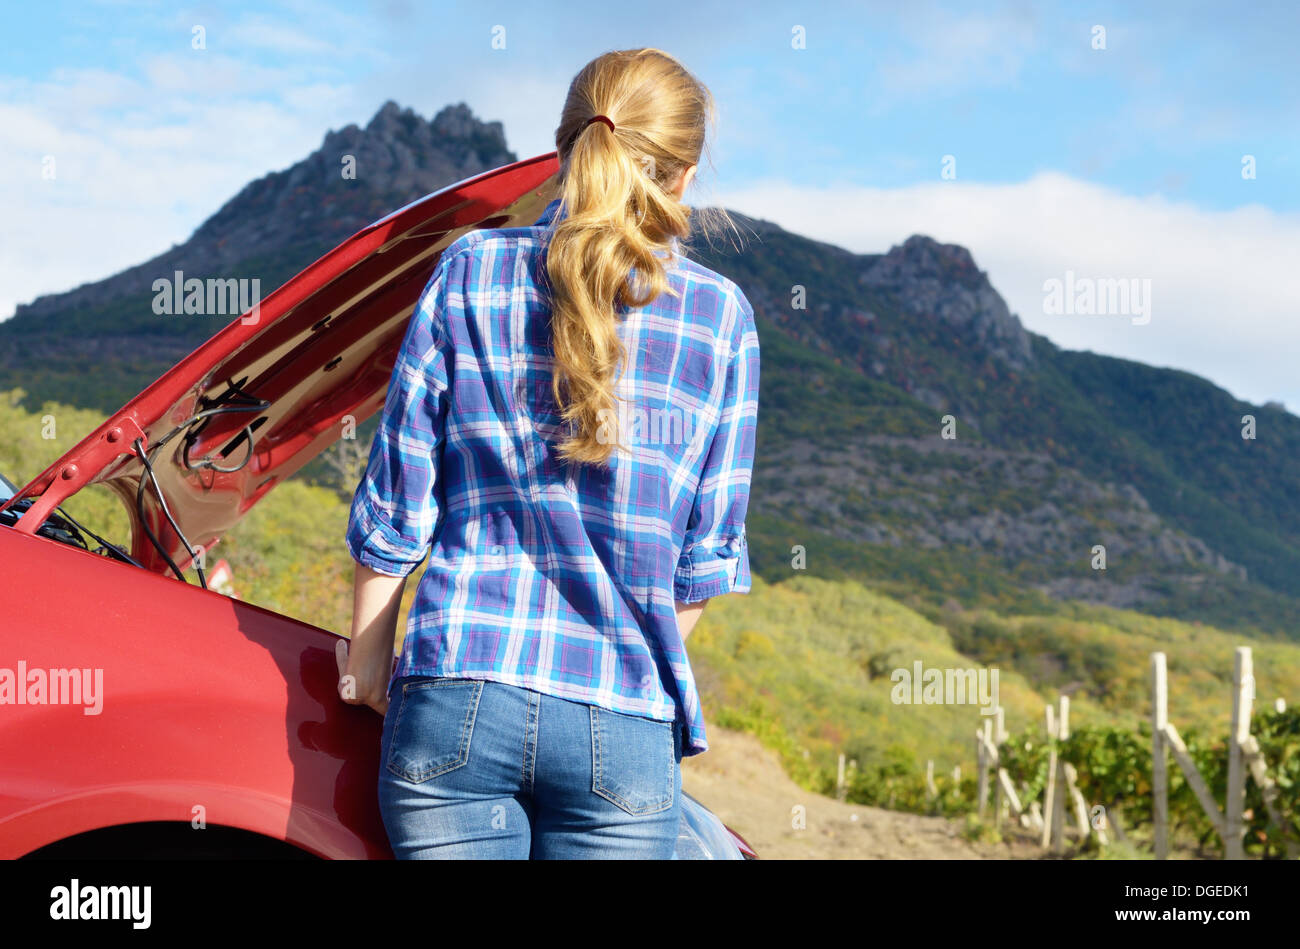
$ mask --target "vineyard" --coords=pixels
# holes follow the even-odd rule
[[[1257,660],[1259,707],[1246,720],[1271,784],[1271,801],[1252,773],[1244,782],[1241,843],[1246,856],[1279,858],[1300,840],[1300,711],[1274,705],[1274,696],[1300,696],[1300,644],[1284,637],[1252,637],[1204,623],[1086,604],[1010,597],[981,608],[932,603],[885,584],[880,588],[795,571],[779,583],[756,577],[750,596],[722,598],[710,607],[690,639],[690,656],[709,724],[747,732],[776,753],[787,775],[800,787],[857,802],[917,814],[968,817],[971,835],[1039,837],[1052,770],[1051,751],[1072,768],[1087,813],[1103,807],[1111,844],[1073,830],[1072,852],[1155,853],[1152,697],[1146,662],[1156,650],[1171,656],[1169,714],[1207,795],[1222,809],[1227,799],[1232,759],[1227,697],[1233,651],[1248,641]],[[343,543],[348,499],[338,486],[293,480],[279,487],[221,542],[241,598],[329,629],[345,630],[351,617],[350,561]],[[983,717],[961,705],[898,706],[891,701],[890,670],[920,660],[932,668],[1001,668],[1000,702],[1010,734],[996,736],[997,767],[985,769],[986,798],[997,798],[1003,770],[1029,827],[996,800],[987,800],[981,818],[981,783],[970,737]],[[100,421],[100,413],[47,403],[35,412],[22,408],[22,392],[0,393],[0,470],[21,482],[35,474]],[[1178,764],[1168,767],[1168,837],[1173,855],[1219,857],[1226,851],[1218,825]],[[83,490],[68,506],[77,517],[101,535],[121,539],[129,532],[119,499],[103,488]],[[1048,739],[1042,713],[1068,694],[1075,726],[1065,738]],[[934,578],[938,589],[960,588],[963,576],[956,572]],[[860,762],[838,782],[836,757]],[[1072,799],[1065,815],[1078,825]]]
[[[976,833],[994,836],[1012,808],[1021,812],[1020,828],[1045,829],[1056,761],[1069,766],[1087,816],[1075,821],[1080,850],[1096,851],[1119,840],[1133,856],[1147,856],[1156,849],[1158,794],[1152,726],[1143,723],[1136,728],[1087,725],[1060,739],[1049,739],[1041,725],[1027,725],[996,743],[996,765],[1007,774],[1013,793],[999,793],[992,824],[981,816],[987,785],[982,785],[980,763],[963,777],[960,765],[950,774],[925,774],[901,760],[863,769],[849,768],[838,791],[847,801],[922,814],[967,817]],[[1241,847],[1245,856],[1272,859],[1294,856],[1300,839],[1300,711],[1278,700],[1273,707],[1250,715],[1247,746],[1268,769],[1244,784],[1240,818]],[[1178,738],[1195,773],[1190,779],[1180,766],[1168,769],[1165,799],[1168,838],[1178,850],[1199,858],[1225,855],[1223,816],[1209,811],[1205,794],[1215,802],[1227,802],[1232,779],[1230,735],[1211,735],[1193,727]],[[1069,794],[1057,798],[1070,811]]]

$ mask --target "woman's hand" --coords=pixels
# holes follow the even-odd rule
[[[379,573],[357,562],[354,577],[354,605],[351,641],[339,640],[335,648],[340,679],[338,689],[340,698],[348,704],[369,706],[382,715],[386,713],[388,706],[387,690],[394,670],[394,641],[405,577],[396,577]]]
[[[340,675],[338,687],[340,698],[347,704],[369,706],[381,715],[385,715],[389,704],[387,694],[392,668],[392,662],[381,668],[377,661],[353,662],[350,658],[349,643],[341,638],[336,644],[336,658]]]

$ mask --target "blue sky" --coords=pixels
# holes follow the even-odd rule
[[[0,236],[0,319],[31,297],[115,272],[181,241],[249,179],[295,162],[318,146],[327,129],[366,121],[387,98],[426,114],[463,100],[482,118],[503,121],[511,148],[522,158],[552,150],[552,129],[567,82],[586,60],[606,49],[658,45],[680,58],[713,89],[720,111],[717,141],[693,203],[717,203],[862,252],[880,252],[916,232],[967,245],[1025,324],[1063,344],[1192,369],[1245,398],[1299,405],[1296,250],[1300,250],[1300,70],[1294,66],[1300,4],[1207,4],[886,4],[694,3],[661,9],[603,3],[294,3],[31,3],[9,8],[0,47],[0,196],[10,213]],[[1065,273],[1152,280],[1153,314],[1149,324],[1044,313],[1043,282]],[[55,181],[39,176],[45,155],[58,161]],[[956,179],[941,178],[944,155],[955,160]],[[203,26],[206,49],[192,49],[193,27]],[[496,26],[505,28],[506,49],[491,48]],[[1254,156],[1256,178],[1241,176],[1245,155]],[[806,49],[791,48],[798,27],[806,34]],[[1097,26],[1105,29],[1105,49],[1093,49]]]

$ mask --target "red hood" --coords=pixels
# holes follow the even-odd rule
[[[151,450],[175,431],[152,458],[154,471],[172,516],[193,547],[207,550],[265,494],[339,439],[347,415],[358,425],[383,406],[392,369],[409,318],[438,261],[442,249],[469,230],[533,225],[555,194],[556,155],[550,154],[487,172],[426,197],[363,229],[264,299],[255,319],[237,318],[124,406],[10,499],[39,496],[15,529],[33,533],[53,508],[89,483],[107,483],[124,497],[133,523],[132,556],[154,572],[167,572],[166,563],[146,537],[135,505],[143,466],[131,447],[137,437]],[[191,560],[146,485],[144,519],[182,569]],[[211,415],[176,431],[185,421],[214,406],[267,403],[260,411]],[[202,465],[206,460],[227,468],[239,465],[249,450],[244,427],[253,432],[251,456],[241,470],[223,473]]]

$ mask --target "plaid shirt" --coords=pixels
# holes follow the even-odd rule
[[[674,601],[692,603],[752,586],[744,528],[755,442],[760,349],[751,306],[736,284],[673,251],[665,259],[673,292],[620,314],[618,330],[629,356],[617,389],[619,415],[606,419],[606,433],[622,443],[607,468],[563,465],[554,452],[564,426],[551,395],[550,311],[539,288],[558,199],[532,227],[471,231],[446,248],[414,312],[396,363],[376,436],[350,512],[346,541],[355,560],[385,575],[407,576],[430,554],[409,617],[404,647],[393,676],[424,675],[493,680],[623,713],[679,723],[684,757],[708,750],[701,707],[686,650],[678,631]]]

